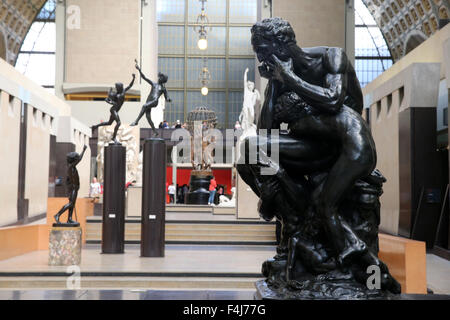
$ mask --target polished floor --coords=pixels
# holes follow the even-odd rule
[[[208,290],[130,290],[17,290],[9,291],[0,290],[0,300],[251,300],[254,298],[255,290],[224,291]]]
[[[219,277],[235,281],[240,278],[245,278],[252,283],[261,277],[261,263],[275,254],[275,246],[232,246],[200,245],[166,245],[165,258],[141,258],[139,245],[127,245],[125,254],[100,254],[100,245],[88,245],[83,249],[82,262],[80,266],[81,277],[100,276],[119,277],[125,275],[136,277],[178,277],[182,279],[190,278],[192,282],[200,278]],[[59,299],[65,297],[69,299],[159,299],[213,299],[239,299],[252,299],[254,291],[249,287],[242,288],[216,289],[211,290],[195,288],[188,290],[181,288],[177,290],[147,290],[150,288],[135,290],[87,290],[84,286],[82,290],[28,290],[33,288],[22,289],[18,287],[0,289],[0,300],[15,299]],[[22,278],[54,276],[58,274],[67,274],[67,267],[59,266],[47,266],[48,251],[36,251],[27,254],[0,261],[0,277],[17,277]],[[450,294],[450,262],[432,254],[427,254],[427,277],[428,287],[436,294]]]
[[[275,246],[247,246],[181,245],[166,245],[165,257],[159,258],[140,258],[140,245],[127,245],[124,254],[101,254],[100,245],[87,245],[82,252],[81,273],[91,272],[162,273],[168,274],[175,273],[204,274],[251,275],[260,275],[262,262],[275,255]],[[67,268],[63,266],[48,266],[48,251],[35,251],[23,255],[0,261],[0,273],[65,272]]]
[[[450,261],[447,260],[435,255],[431,254],[427,254],[427,278],[428,288],[432,290],[436,294],[450,294]]]

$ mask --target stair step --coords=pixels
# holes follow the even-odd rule
[[[80,282],[80,287],[84,289],[134,289],[138,288],[147,289],[254,289],[254,283],[260,279],[256,277],[244,278],[216,277],[136,277],[124,276],[120,277],[88,276],[82,276]],[[0,277],[0,289],[67,289],[67,283],[68,277],[46,276],[40,276],[38,277]]]
[[[224,220],[216,221],[209,220],[203,221],[172,221],[166,221],[165,230],[165,237],[167,242],[174,242],[203,243],[213,242],[242,243],[254,243],[259,244],[273,243],[277,240],[275,232],[276,228],[275,224],[261,221],[228,221]],[[101,217],[90,217],[87,219],[86,236],[86,240],[90,243],[96,243],[101,240],[102,228],[102,222]],[[128,242],[139,242],[141,237],[141,226],[139,218],[127,218],[125,225],[125,240]]]

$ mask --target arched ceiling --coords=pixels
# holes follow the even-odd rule
[[[18,55],[21,45],[25,38],[32,23],[42,7],[46,2],[46,0],[0,0],[0,37],[3,38],[6,45],[6,56],[0,56],[11,64],[14,65]]]
[[[450,13],[450,0],[363,0],[376,21],[384,36],[393,58],[395,62],[422,42],[439,30],[440,20],[448,20]]]
[[[450,0],[363,0],[380,28],[385,38],[391,52],[392,56],[395,61],[399,59],[416,46],[433,34],[439,29],[439,23],[440,19],[449,19],[450,15]],[[21,46],[33,21],[47,0],[0,0],[0,43],[4,42],[6,45],[6,56],[2,57],[10,63],[14,65],[18,55]]]

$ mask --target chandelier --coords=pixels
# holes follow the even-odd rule
[[[197,43],[199,49],[202,50],[206,50],[208,45],[207,40],[207,33],[208,33],[207,29],[208,27],[210,32],[211,31],[211,27],[209,25],[209,20],[206,13],[205,8],[205,2],[207,2],[207,0],[199,0],[202,4],[201,13],[197,16],[197,20],[194,29],[199,35],[199,39]]]
[[[207,86],[210,80],[211,76],[209,71],[207,67],[207,58],[203,58],[203,66],[200,72],[199,76],[199,80],[201,83],[201,94],[205,96],[207,95],[209,91],[208,86]]]

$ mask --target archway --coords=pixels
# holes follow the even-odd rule
[[[427,36],[423,33],[417,30],[414,30],[409,33],[406,40],[404,48],[404,55],[408,54],[408,53],[414,49],[427,39]]]
[[[0,30],[0,58],[6,60],[6,55],[7,51],[6,48],[6,42],[4,34]]]

